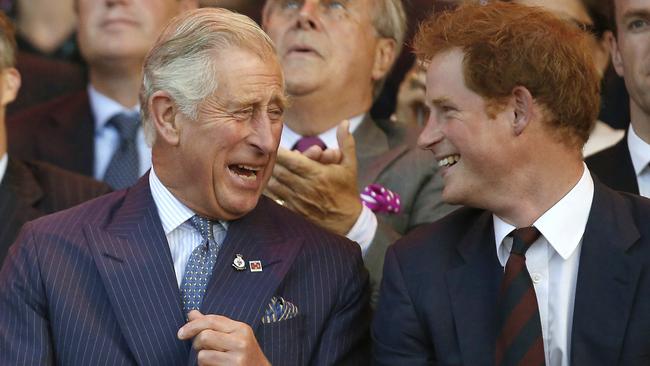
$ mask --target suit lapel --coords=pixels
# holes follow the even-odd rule
[[[229,224],[227,236],[219,253],[201,308],[202,314],[216,314],[225,316],[231,319],[249,324],[254,332],[258,333],[262,316],[267,305],[291,267],[302,246],[302,240],[294,237],[286,238],[269,218],[272,214],[268,207],[273,204],[263,195],[255,210],[244,217]],[[241,254],[246,262],[246,270],[237,271],[232,265],[235,254]],[[251,272],[249,261],[258,259],[262,264],[262,272]],[[196,351],[192,349],[188,365],[196,365]]]
[[[35,145],[39,148],[38,156],[47,157],[44,159],[69,170],[76,171],[88,176],[92,176],[94,163],[94,134],[95,126],[87,93],[85,90],[70,96],[66,103],[62,103],[60,108],[54,110],[52,114],[50,124],[45,126],[42,131],[35,136],[38,141]]]
[[[268,217],[270,214],[269,207],[272,203],[262,196],[256,209],[241,219],[231,222],[228,229],[228,233],[218,257],[201,309],[205,313],[224,315],[235,320],[247,323],[255,330],[260,323],[263,311],[291,266],[302,245],[301,239],[285,237]],[[241,254],[246,262],[246,269],[242,271],[236,270],[232,265],[235,254]],[[262,264],[262,272],[251,272],[248,261],[259,260]]]
[[[385,169],[388,165],[408,150],[407,144],[399,144],[395,147],[391,147],[387,136],[367,114],[353,134],[356,142],[356,150],[358,165],[358,186],[359,190],[376,181],[378,177]]]
[[[583,238],[576,289],[572,336],[572,364],[617,364],[642,267],[625,252],[639,239],[640,235],[634,223],[635,221],[620,199],[611,191],[596,181],[594,198],[590,215]]]
[[[467,234],[458,245],[459,252],[464,261],[462,265],[447,272],[446,276],[460,351],[464,365],[486,365],[493,364],[494,356],[495,334],[496,323],[495,319],[498,288],[503,272],[496,256],[492,219],[491,214],[485,212],[473,226],[469,229]]]
[[[86,226],[84,231],[122,332],[139,364],[181,364],[187,361],[188,353],[188,343],[176,340],[176,332],[185,322],[182,310],[180,293],[178,288],[169,247],[149,187],[147,173],[125,195],[123,203],[116,211],[111,222],[106,227]]]

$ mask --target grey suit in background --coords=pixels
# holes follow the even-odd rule
[[[360,191],[369,184],[377,183],[399,194],[401,198],[402,209],[399,214],[377,214],[378,226],[373,240],[364,257],[365,264],[370,273],[371,287],[373,288],[372,303],[376,303],[380,285],[385,254],[388,247],[412,229],[423,224],[430,223],[452,211],[456,206],[445,204],[441,201],[442,180],[437,173],[437,164],[430,154],[416,147],[415,142],[417,131],[387,120],[374,121],[370,117],[366,117],[353,134],[355,139],[358,164],[358,187]]]

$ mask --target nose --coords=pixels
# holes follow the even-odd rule
[[[266,113],[263,113],[262,115],[254,120],[252,127],[252,132],[249,136],[249,143],[257,149],[262,154],[266,155],[276,151],[279,143],[279,138],[282,126],[282,123],[278,122],[273,123]]]
[[[297,20],[296,25],[297,28],[305,30],[316,30],[320,29],[320,23],[318,15],[319,7],[318,1],[313,1],[307,0],[303,2],[303,3],[299,11]]]
[[[418,138],[417,144],[421,149],[430,150],[434,145],[438,143],[444,139],[444,134],[440,129],[440,125],[437,120],[436,112],[430,112],[427,120],[425,125],[420,134]]]

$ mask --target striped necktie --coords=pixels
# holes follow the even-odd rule
[[[513,243],[509,258],[506,264],[504,276],[501,284],[498,304],[499,316],[499,332],[496,344],[496,365],[540,366],[545,364],[545,357],[541,323],[538,305],[534,287],[529,273],[526,267],[525,253],[536,239],[541,235],[535,227],[527,227],[514,230],[509,234],[513,237]]]

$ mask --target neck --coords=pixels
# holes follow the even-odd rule
[[[72,1],[57,1],[54,7],[51,0],[29,0],[29,4],[25,1],[20,1],[17,3],[19,16],[16,22],[17,28],[23,37],[25,37],[35,47],[45,52],[52,52],[58,47],[73,33],[76,26],[76,17],[73,7]]]
[[[650,144],[650,115],[642,110],[631,98],[630,100],[630,111],[631,123],[634,129],[634,131],[645,143]]]
[[[554,153],[545,151],[535,164],[524,164],[518,167],[514,167],[512,176],[508,178],[509,183],[505,189],[495,193],[494,201],[499,203],[490,209],[490,210],[505,221],[517,227],[523,227],[530,226],[574,188],[582,176],[584,168],[580,152],[568,149],[563,153]]]
[[[324,96],[317,93],[312,93],[304,95],[291,97],[291,104],[285,115],[285,124],[294,131],[299,134],[305,136],[314,136],[322,133],[336,126],[343,120],[360,115],[369,111],[372,103],[372,98],[370,92],[365,96],[358,98],[341,101],[341,98],[333,98],[329,95]]]
[[[90,83],[96,90],[114,100],[127,108],[133,108],[139,101],[138,97],[141,81],[141,75],[140,66],[136,67],[117,67],[113,68],[109,67],[104,67],[100,68],[96,67],[91,68],[90,73]]]

